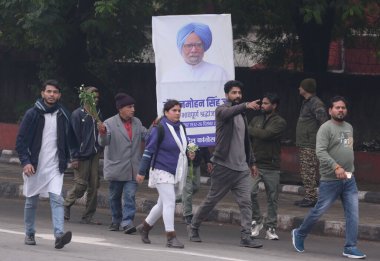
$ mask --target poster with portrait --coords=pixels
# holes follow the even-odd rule
[[[225,97],[223,89],[224,83],[235,78],[234,69],[232,28],[230,14],[223,14],[219,15],[192,15],[170,16],[157,16],[152,18],[152,24],[153,46],[155,55],[156,75],[157,113],[161,116],[164,103],[169,99],[176,99],[182,104],[181,120],[184,124],[190,140],[200,146],[213,146],[215,142],[215,108],[225,102]]]

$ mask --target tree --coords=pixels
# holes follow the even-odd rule
[[[371,33],[377,36],[371,39],[379,46],[380,24],[380,6],[377,0],[305,0],[249,0],[240,2],[245,3],[241,11],[233,11],[235,19],[234,24],[238,27],[236,31],[244,33],[251,29],[246,26],[253,25],[257,34],[256,49],[257,53],[268,66],[291,63],[297,63],[297,59],[302,59],[303,70],[307,72],[323,72],[327,71],[329,47],[332,40],[341,39],[347,40],[354,35]],[[231,2],[231,9],[235,5]]]
[[[209,13],[231,13],[235,40],[239,38],[237,47],[268,66],[276,68],[293,66],[302,69],[307,72],[323,72],[327,71],[330,41],[338,39],[349,40],[352,36],[362,34],[370,34],[376,36],[370,39],[380,47],[380,5],[378,0],[257,0],[223,0],[193,1],[190,6],[185,0],[172,1],[168,0],[159,0],[159,13],[164,14],[186,14]],[[252,41],[246,36],[253,31],[258,39]]]
[[[195,0],[190,4],[184,0],[127,0],[0,0],[0,49],[6,52],[22,52],[35,58],[41,68],[39,78],[53,77],[65,81],[68,86],[80,86],[80,79],[86,78],[112,87],[114,83],[112,75],[117,69],[117,61],[142,61],[141,53],[150,43],[150,27],[152,15],[196,14],[205,13],[231,13],[235,39],[240,39],[238,47],[249,52],[268,66],[279,68],[292,63],[297,67],[299,63],[305,72],[326,72],[329,46],[332,39],[348,39],[353,35],[363,33],[377,35],[372,39],[379,41],[380,21],[380,8],[377,0],[212,0]],[[257,37],[255,41],[246,40],[245,36],[254,31]]]
[[[112,85],[112,80],[108,72],[115,69],[115,61],[125,59],[138,59],[140,53],[148,42],[146,28],[150,21],[153,10],[152,1],[131,0],[127,1],[117,0],[64,0],[0,0],[0,45],[7,52],[23,51],[28,54],[37,54],[37,62],[41,65],[40,80],[53,77],[61,80],[70,86],[79,86],[81,82],[75,82],[86,77]]]

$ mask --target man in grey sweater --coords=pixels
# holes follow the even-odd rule
[[[336,96],[330,101],[329,112],[331,119],[322,125],[317,133],[316,148],[316,154],[320,163],[320,176],[319,195],[318,200],[315,206],[305,218],[300,227],[292,230],[292,240],[294,248],[298,252],[304,252],[304,240],[314,225],[318,220],[329,208],[337,198],[341,199],[345,211],[346,229],[346,237],[343,255],[349,258],[365,258],[366,256],[357,247],[358,224],[359,220],[358,197],[358,192],[355,177],[352,175],[354,171],[353,130],[352,126],[343,120],[347,114],[346,99],[340,96]]]

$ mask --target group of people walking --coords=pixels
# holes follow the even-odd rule
[[[169,100],[165,103],[162,117],[154,121],[153,126],[148,130],[134,114],[136,101],[126,93],[119,93],[114,97],[118,114],[102,122],[97,122],[88,112],[87,106],[81,106],[70,115],[58,101],[61,95],[59,83],[50,79],[43,84],[41,95],[35,106],[27,111],[20,126],[16,147],[23,167],[25,204],[25,245],[35,245],[35,215],[39,196],[49,195],[55,238],[55,248],[60,249],[70,242],[72,235],[70,231],[64,232],[64,220],[70,220],[70,207],[86,193],[86,207],[80,223],[99,223],[93,219],[97,200],[99,157],[104,148],[104,177],[109,183],[109,197],[112,220],[108,230],[115,231],[123,230],[125,234],[139,233],[143,243],[150,244],[149,232],[162,216],[164,223],[168,247],[184,249],[184,245],[177,237],[174,225],[176,199],[181,198],[184,206],[183,213],[190,241],[201,242],[200,226],[215,206],[228,192],[232,192],[240,209],[241,234],[240,243],[241,247],[259,248],[264,245],[256,239],[262,229],[266,230],[265,239],[279,240],[276,230],[280,172],[281,137],[286,129],[286,121],[278,113],[280,98],[276,93],[265,93],[260,101],[242,102],[243,83],[236,81],[227,81],[224,86],[226,103],[216,108],[216,143],[212,157],[206,147],[194,152],[189,150],[186,129],[180,120],[182,104],[175,100]],[[323,103],[316,95],[316,83],[314,79],[305,79],[300,83],[299,92],[305,98],[297,125],[297,145],[300,149],[301,176],[305,186],[306,194],[304,199],[295,203],[301,207],[313,207],[300,227],[292,231],[293,247],[299,252],[304,252],[304,240],[316,221],[339,196],[342,200],[346,218],[346,241],[342,255],[354,258],[365,258],[364,254],[356,247],[358,227],[358,197],[354,175],[352,126],[344,121],[347,111],[347,101],[341,96],[334,97],[329,106],[330,121]],[[139,186],[149,173],[148,187],[158,190],[157,204],[136,228],[134,221],[136,210],[134,197]],[[192,211],[192,194],[199,188],[200,162],[202,156],[211,175],[211,184],[207,196],[194,214]],[[62,196],[63,172],[70,160],[74,171],[74,184],[64,200]],[[260,182],[264,182],[268,206],[266,217],[261,213],[257,198]],[[318,198],[316,192],[318,159],[321,179]],[[248,123],[246,113],[253,110],[261,112]],[[86,91],[91,92],[98,102],[99,93],[96,87],[86,87]],[[146,147],[141,157],[140,148],[143,140]],[[191,161],[191,179],[187,172]]]

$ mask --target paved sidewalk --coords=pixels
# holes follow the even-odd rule
[[[300,208],[293,205],[293,202],[302,198],[302,189],[298,186],[282,185],[282,192],[279,197],[278,224],[278,229],[289,231],[293,228],[301,223],[303,218],[307,213],[309,209]],[[380,203],[377,191],[370,194],[364,192],[360,192],[360,196],[362,200],[360,203],[360,215],[359,238],[369,240],[380,241],[380,204],[366,202],[369,197],[363,195],[372,195],[371,201]],[[22,168],[17,164],[13,164],[0,162],[0,197],[13,198],[22,198],[22,178],[21,174]],[[343,209],[339,201],[337,201],[315,226],[312,232],[314,234],[339,236],[344,238],[345,228]],[[210,214],[209,221],[239,224],[240,216],[238,207],[234,200],[233,195],[230,193],[222,200]],[[148,213],[155,203],[158,196],[156,190],[147,187],[147,181],[139,187],[136,197],[138,213]],[[98,196],[98,207],[105,208],[109,208],[108,199],[108,183],[102,180]],[[195,210],[206,196],[208,191],[207,178],[202,178],[202,185],[200,191],[194,196],[193,205]],[[69,172],[64,179],[64,195],[72,184],[72,176]],[[266,212],[266,202],[265,191],[260,194],[260,204],[262,212]],[[182,203],[176,205],[176,216],[182,216]],[[84,204],[85,200],[83,198],[78,200],[77,204]]]

